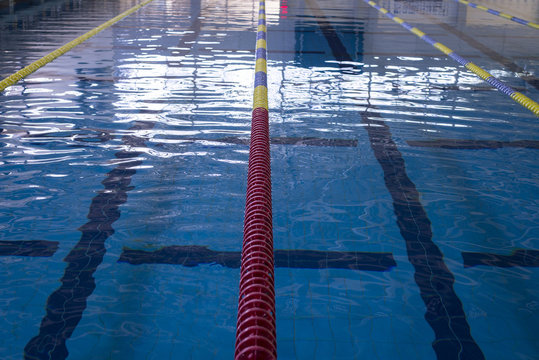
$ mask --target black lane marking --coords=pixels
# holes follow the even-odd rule
[[[520,78],[530,85],[539,90],[539,79],[534,76],[526,70],[513,62],[511,59],[507,58],[476,40],[472,37],[462,32],[449,24],[440,21],[435,17],[422,11],[417,9],[415,5],[407,5],[415,11],[420,13],[445,30],[455,35],[462,40],[488,57],[504,66],[511,71],[516,73]]]
[[[305,2],[310,9],[314,16],[322,33],[326,39],[328,44],[331,49],[333,56],[339,61],[353,61],[346,48],[340,39],[335,29],[331,24],[319,6],[316,0],[306,0]],[[351,65],[339,64],[340,67],[349,67]],[[357,20],[356,17],[352,19]],[[304,16],[307,17],[312,17],[310,16]]]
[[[275,50],[271,49],[271,53],[274,54],[295,54],[299,53],[304,54],[326,54],[326,52],[325,51],[311,50],[303,50],[299,51],[293,50]]]
[[[62,286],[51,294],[48,299],[46,308],[47,314],[42,320],[39,334],[26,345],[24,355],[26,360],[36,360],[65,359],[68,355],[66,344],[80,320],[87,303],[87,299],[93,292],[95,285],[93,274],[103,259],[106,250],[104,246],[104,241],[114,233],[112,225],[120,216],[119,206],[127,201],[127,192],[133,188],[129,186],[132,177],[137,171],[132,168],[141,164],[140,160],[129,160],[140,156],[142,152],[130,151],[120,151],[114,155],[119,159],[126,159],[109,173],[102,183],[105,187],[92,201],[88,217],[90,221],[81,227],[82,235],[80,240],[64,260],[68,265],[61,280]],[[198,12],[186,35],[180,39],[178,47],[185,47],[187,42],[196,40],[201,29],[200,8]],[[145,140],[134,136],[125,136],[121,139],[125,145],[136,147],[146,147]],[[153,128],[154,123],[148,122],[137,122],[130,130],[143,130]],[[188,46],[189,50],[181,51],[182,55],[190,52],[192,46]]]
[[[253,49],[241,49],[219,48],[214,48],[210,49],[197,49],[197,53],[217,53],[216,56],[221,52],[246,53],[254,53],[257,51]],[[119,48],[123,50],[140,50],[140,46],[132,45],[125,45],[121,46],[115,46],[115,48]],[[178,53],[182,50],[170,50],[170,48],[163,46],[158,47],[152,47],[152,51],[160,50],[165,51],[170,51],[173,53]],[[291,50],[282,50],[272,49],[271,52],[272,54],[279,53],[285,54],[289,53],[293,54],[298,52],[297,51]],[[325,54],[325,51],[313,50],[312,51],[306,50],[302,50],[301,53],[312,54]],[[107,80],[111,78],[106,78],[103,80],[100,78],[90,78],[90,80],[103,81],[114,81],[112,80]],[[176,63],[179,61],[171,61],[171,63]],[[80,77],[78,77],[82,80],[86,80]],[[255,31],[256,29],[252,30]],[[32,83],[35,84],[35,82]]]
[[[81,131],[94,131],[92,132],[83,133],[63,132],[48,132],[44,133],[32,134],[27,130],[9,130],[0,128],[0,133],[5,132],[6,134],[10,133],[14,133],[21,134],[21,138],[26,139],[34,139],[38,140],[43,139],[47,141],[53,141],[57,139],[62,140],[68,140],[66,139],[82,142],[106,142],[111,140],[115,137],[107,130],[95,129],[78,129]]]
[[[80,240],[63,260],[68,263],[61,281],[62,285],[48,297],[46,308],[46,314],[41,323],[39,334],[30,340],[23,351],[25,359],[49,360],[64,359],[69,355],[65,343],[70,337],[78,324],[87,305],[87,299],[96,287],[93,275],[102,261],[106,251],[104,241],[114,233],[112,225],[120,216],[119,207],[127,201],[127,192],[134,188],[130,186],[131,178],[137,171],[132,168],[140,165],[143,161],[134,159],[143,153],[142,152],[122,150],[115,154],[116,158],[123,161],[109,172],[102,182],[104,188],[92,200],[87,217],[89,221],[79,229],[82,233]],[[121,139],[126,146],[145,147],[145,140],[134,136],[125,136]],[[129,130],[144,130],[153,128],[154,124],[149,122],[138,122]]]
[[[401,31],[396,32],[392,32],[388,31],[387,32],[381,31],[364,31],[364,27],[358,29],[362,34],[369,35],[381,35],[404,36],[408,36],[408,34]],[[282,29],[272,29],[272,32],[288,32],[309,33],[316,33],[316,30],[306,29],[297,28],[296,30]],[[339,30],[340,33],[345,34],[356,34],[358,31],[343,30]],[[433,36],[438,35],[442,34],[431,34],[429,35]],[[367,20],[366,18],[361,20]],[[272,53],[274,52],[272,49]],[[358,20],[360,19],[355,19]]]
[[[0,241],[0,256],[18,256],[41,257],[50,257],[58,250],[58,246],[59,242],[55,241],[35,240],[24,240],[22,241]]]
[[[361,53],[365,56],[373,56],[396,57],[412,57],[435,58],[442,58],[446,55],[434,51],[431,53],[422,53],[416,52],[412,53],[394,52],[366,52]],[[479,55],[467,54],[462,56],[466,58],[481,58],[481,56]],[[454,65],[455,68],[461,65],[457,64]],[[394,61],[394,59],[390,59],[390,61]]]
[[[185,30],[178,43],[175,47],[179,48],[183,48],[185,49],[172,50],[168,47],[164,46],[159,46],[151,49],[154,50],[165,50],[170,51],[174,54],[187,55],[193,50],[194,44],[200,33],[202,24],[200,14],[209,8],[209,5],[200,10],[200,0],[196,4],[192,4],[191,10],[193,11],[192,18],[194,19],[189,28]],[[132,45],[115,45],[115,48],[126,50],[140,50],[141,45],[137,44]],[[140,28],[138,27],[132,27],[123,25],[125,26],[116,26],[120,28]],[[161,30],[163,29],[154,27],[148,28],[144,29],[156,29]],[[175,66],[173,65],[180,62],[178,61],[174,61],[170,66]],[[159,62],[162,63],[170,63],[168,62]]]
[[[392,138],[389,128],[378,113],[370,111],[361,114],[362,121],[368,134],[370,144],[376,158],[382,167],[386,187],[392,197],[394,210],[400,232],[405,241],[409,260],[415,271],[414,278],[420,290],[420,295],[426,306],[425,318],[433,330],[435,335],[432,345],[438,359],[450,359],[483,360],[484,356],[481,350],[472,337],[461,302],[453,288],[454,277],[445,264],[440,250],[432,240],[431,223],[420,201],[417,189],[407,174],[403,157]],[[331,30],[322,30],[328,43],[341,40],[335,35],[331,35]],[[337,60],[342,60],[337,56],[342,56],[337,49],[345,47],[341,44],[330,48],[335,49],[334,56]],[[327,21],[317,20],[320,26],[326,26]],[[316,16],[325,16],[319,8],[316,12]],[[306,0],[309,5],[317,0]]]
[[[98,130],[98,133],[81,133],[69,134],[71,133],[63,134],[53,133],[31,134],[22,136],[23,140],[31,140],[26,143],[35,146],[56,144],[74,148],[83,148],[92,146],[87,144],[100,145],[98,144],[107,142],[113,139],[115,137],[107,130]],[[75,144],[68,142],[78,142]]]
[[[270,137],[270,143],[276,145],[295,145],[312,146],[335,147],[357,147],[357,140],[351,139],[329,139],[310,137]],[[250,138],[228,137],[224,138],[212,139],[191,138],[185,139],[191,141],[204,141],[234,144],[250,146]]]
[[[472,337],[461,302],[453,288],[454,277],[445,264],[442,252],[432,240],[431,223],[420,201],[417,189],[407,174],[403,157],[392,138],[389,127],[381,119],[381,115],[371,112],[362,114],[362,122],[365,126],[375,156],[382,168],[386,186],[393,200],[394,212],[397,218],[397,224],[406,243],[408,258],[415,271],[414,278],[420,290],[420,294],[427,308],[425,318],[435,332],[436,340],[432,343],[438,359],[484,359],[483,353]]]
[[[411,146],[450,149],[469,149],[473,150],[486,149],[495,149],[511,147],[514,148],[539,149],[539,141],[535,140],[498,141],[492,140],[472,140],[450,139],[439,139],[435,140],[411,140],[406,142]]]
[[[466,252],[462,252],[463,262],[465,268],[481,265],[488,266],[501,267],[505,268],[518,266],[523,267],[539,267],[539,250],[516,249],[509,255],[504,255],[489,253]]]
[[[436,58],[442,58],[445,56],[438,52],[433,51],[432,53],[417,53],[389,52],[370,52],[367,51],[358,53],[358,55],[369,56],[394,57],[413,57]],[[214,48],[216,49],[197,49],[197,54],[212,53],[214,56],[227,55],[226,52],[234,52],[242,54],[254,53],[254,50],[244,49],[239,50],[221,49]],[[296,50],[284,51],[278,51],[272,50],[272,53],[308,54],[326,54],[325,51]],[[174,66],[184,60],[173,61],[167,60],[155,61],[155,64],[166,64],[172,66]],[[539,60],[539,57],[527,56],[514,56],[513,59],[534,60]],[[464,54],[463,57],[468,58],[481,58],[481,55],[471,54]],[[171,76],[170,79],[184,79],[180,76]],[[516,90],[523,89],[523,87],[515,86],[511,86]],[[182,50],[172,50],[173,54],[179,53]],[[485,88],[485,90],[496,91],[496,89],[490,88]],[[434,88],[443,88],[439,86],[434,86]],[[154,78],[162,78],[162,76],[157,76]],[[346,56],[346,52],[341,55]],[[455,68],[460,65],[455,64]],[[220,54],[219,50],[224,52]]]
[[[177,47],[180,48],[186,48],[183,50],[174,50],[173,53],[176,54],[187,55],[192,51],[196,41],[201,31],[202,22],[201,16],[202,12],[208,9],[209,5],[206,6],[202,9],[200,8],[201,2],[200,0],[196,1],[191,0],[191,16],[194,20],[189,27],[182,36],[179,41]]]
[[[388,271],[397,264],[390,253],[356,252],[339,252],[304,250],[275,250],[275,267],[284,268],[317,269],[331,268],[370,271]],[[135,250],[124,248],[118,262],[124,262],[135,265],[146,264],[170,264],[193,267],[203,264],[218,264],[225,267],[234,268],[240,268],[241,258],[241,252],[217,251],[210,250],[205,246],[188,245],[186,246],[169,246],[153,251]]]
[[[340,19],[347,20],[356,20],[354,21],[360,20],[356,17],[341,16],[339,15],[329,16],[323,15],[324,20],[325,19],[330,19],[342,20]],[[319,15],[315,12],[313,17],[313,15],[307,15],[299,14],[294,16],[294,17],[301,18],[316,18],[317,22]],[[368,18],[365,20],[377,20],[377,18]],[[320,9],[317,3],[313,3],[313,5],[317,7],[316,8]],[[308,3],[311,0],[307,0]],[[311,6],[311,4],[308,5]]]
[[[270,139],[270,144],[285,145],[296,145],[317,146],[340,147],[357,147],[358,141],[353,139],[328,139],[309,137],[274,137]]]

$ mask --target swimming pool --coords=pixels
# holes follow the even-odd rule
[[[458,359],[536,359],[539,352],[538,242],[539,238],[539,164],[535,158],[539,142],[537,117],[456,62],[362,1],[340,0],[266,0],[277,332],[277,353],[282,359]],[[4,359],[34,358],[85,359],[232,358],[234,349],[252,101],[258,1],[216,0],[156,0],[35,72],[0,95],[0,174],[1,306],[0,353]],[[538,30],[450,0],[432,1],[381,1],[377,3],[533,100],[539,99],[537,72],[539,65]],[[0,2],[0,74],[3,78],[137,3],[133,1],[88,0]],[[509,7],[498,1],[481,0],[481,4],[532,21],[539,21],[539,4],[517,0]]]

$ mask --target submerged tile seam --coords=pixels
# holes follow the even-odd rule
[[[379,6],[376,2],[367,0],[362,0],[366,3],[377,10],[381,13],[417,36],[421,39],[445,54],[450,57],[482,79],[512,99],[516,102],[530,111],[536,116],[539,117],[539,104],[512,88],[472,62],[462,57],[446,46],[441,43],[436,41],[417,28],[407,23],[401,18],[396,16],[384,8]]]
[[[419,194],[415,185],[407,174],[404,159],[392,137],[389,127],[378,113],[368,110],[361,114],[361,120],[365,127],[372,150],[384,173],[384,182],[393,202],[394,212],[401,235],[405,241],[408,258],[414,269],[414,279],[419,288],[420,295],[426,307],[425,318],[434,332],[435,338],[432,345],[438,359],[466,359],[483,360],[484,355],[472,336],[461,301],[453,288],[454,276],[446,265],[441,251],[432,239],[431,223],[420,201]],[[320,27],[327,41],[341,41],[329,23],[315,0],[306,0],[307,5],[314,14]],[[334,52],[334,57],[340,61],[350,59],[350,55]],[[342,43],[335,48],[345,48]]]

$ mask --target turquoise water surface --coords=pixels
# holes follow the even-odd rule
[[[289,359],[539,359],[539,181],[539,123],[537,117],[454,61],[359,0],[267,0],[269,104],[272,166],[276,304],[278,358]],[[233,358],[248,158],[258,1],[230,0],[156,0],[0,93],[0,358],[4,359],[226,359]],[[539,30],[448,0],[384,1],[378,3],[535,101],[539,101]],[[0,1],[0,78],[7,76],[134,5],[132,0]],[[476,0],[485,6],[539,23],[539,1]]]

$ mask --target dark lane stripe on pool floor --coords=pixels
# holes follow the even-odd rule
[[[123,161],[110,171],[102,183],[105,189],[100,191],[92,200],[87,217],[89,221],[79,229],[82,233],[80,240],[63,260],[68,263],[61,281],[62,285],[48,297],[46,308],[46,314],[41,323],[39,334],[30,340],[23,351],[25,359],[64,359],[69,355],[65,343],[70,337],[78,324],[87,305],[87,300],[95,288],[95,280],[93,275],[102,261],[106,251],[104,241],[114,233],[112,225],[120,216],[119,207],[127,201],[127,192],[133,189],[130,185],[131,178],[136,172],[135,167],[140,165],[143,161],[134,159],[142,154],[142,152],[121,150],[115,154],[116,158]],[[125,145],[132,147],[145,147],[145,140],[134,136],[125,136],[121,139]],[[138,122],[129,130],[145,130],[153,128],[154,123],[146,122]]]
[[[306,3],[310,10],[313,14],[316,21],[322,33],[326,39],[329,46],[335,59],[340,62],[345,61],[353,61],[345,46],[340,39],[335,29],[331,24],[327,17],[319,6],[316,0],[305,0]],[[339,64],[339,66],[344,67],[350,67],[350,65]],[[306,17],[312,17],[307,15],[306,15]],[[357,20],[356,17],[352,19]]]
[[[388,271],[397,264],[390,253],[356,252],[340,252],[305,250],[275,250],[275,267],[282,268],[315,269],[323,269],[327,268],[372,271]],[[241,252],[217,251],[210,250],[205,246],[189,245],[185,246],[167,246],[155,251],[133,250],[125,247],[118,261],[134,265],[147,264],[170,264],[193,267],[203,264],[218,264],[225,267],[234,268],[239,268],[241,261]]]
[[[437,139],[435,140],[413,140],[407,141],[408,145],[418,147],[442,148],[447,149],[468,149],[475,150],[486,149],[512,148],[539,149],[539,140],[526,140],[506,141],[484,140],[472,140],[450,139]]]
[[[397,224],[406,243],[408,258],[415,270],[414,278],[420,290],[420,294],[427,308],[425,318],[435,332],[436,339],[432,344],[438,359],[468,359],[473,360],[484,359],[483,353],[472,337],[461,302],[453,288],[454,277],[445,264],[442,252],[432,240],[431,223],[420,201],[417,189],[407,174],[403,157],[392,138],[389,127],[384,122],[379,114],[370,111],[362,114],[362,122],[365,126],[375,156],[382,168],[386,186],[393,200],[394,212],[397,218]]]
[[[509,255],[504,255],[489,253],[466,252],[462,252],[463,262],[465,268],[481,265],[506,268],[507,267],[514,267],[518,266],[523,267],[539,267],[539,250],[516,249]]]
[[[414,184],[407,175],[403,157],[392,138],[389,128],[377,112],[361,113],[362,122],[365,126],[374,155],[382,167],[386,187],[393,200],[394,211],[400,231],[406,243],[408,258],[415,270],[414,277],[427,310],[425,317],[436,335],[432,345],[438,359],[482,360],[485,356],[470,334],[470,328],[463,310],[462,303],[453,289],[454,277],[443,261],[443,255],[432,239],[431,223],[419,199],[419,194]],[[330,25],[315,0],[306,0],[329,44],[336,42],[341,43],[330,47],[337,61],[350,61],[351,55],[343,56],[342,49],[346,50],[335,31]]]
[[[50,257],[58,250],[58,246],[59,242],[55,241],[35,240],[24,240],[22,241],[0,241],[0,256],[17,256],[40,257]]]
[[[83,143],[98,144],[111,141],[114,137],[110,132],[104,130],[96,135],[76,134],[56,135],[50,133],[34,135],[24,135],[22,139],[36,139],[40,141],[32,141],[28,143],[37,146],[50,144],[55,141],[62,145],[67,141],[74,141]],[[357,139],[322,138],[312,137],[272,137],[269,142],[273,145],[286,145],[307,146],[330,147],[357,147],[358,143]],[[193,138],[179,138],[183,142],[213,142],[242,145],[249,146],[250,142],[250,138],[232,137],[224,137],[215,139]],[[86,147],[86,145],[73,144],[69,144],[68,147]],[[165,144],[157,142],[155,145],[161,146]],[[145,113],[144,110],[138,113]]]
[[[351,139],[329,139],[309,137],[273,137],[269,139],[271,144],[280,145],[298,145],[311,146],[334,147],[357,147],[358,141]]]
[[[127,192],[133,189],[129,186],[132,176],[137,172],[133,167],[139,166],[142,162],[138,160],[129,160],[140,156],[142,152],[130,151],[121,151],[115,154],[116,158],[125,160],[109,173],[102,183],[105,187],[92,201],[88,216],[89,221],[79,229],[82,233],[81,239],[64,260],[68,265],[61,280],[62,286],[49,296],[46,307],[47,314],[42,320],[39,334],[26,345],[24,355],[26,360],[43,359],[63,360],[69,355],[65,343],[70,337],[78,324],[87,305],[87,298],[92,294],[95,287],[95,281],[93,275],[103,258],[106,251],[104,244],[106,239],[114,233],[112,225],[120,216],[119,206],[127,201]],[[179,48],[188,42],[196,40],[201,30],[200,8],[194,10],[193,22],[179,42]],[[121,139],[125,145],[133,147],[146,147],[145,139],[134,136],[125,136]],[[140,121],[128,130],[146,130],[154,127],[154,123]],[[188,50],[182,50],[181,54],[185,55],[190,52],[191,46]]]
[[[288,145],[332,147],[357,147],[358,141],[354,139],[332,139],[309,137],[270,137],[270,143],[274,145]],[[185,139],[189,141],[203,141],[225,143],[243,145],[249,146],[250,142],[250,138],[230,137],[223,138],[213,139],[191,138]]]

